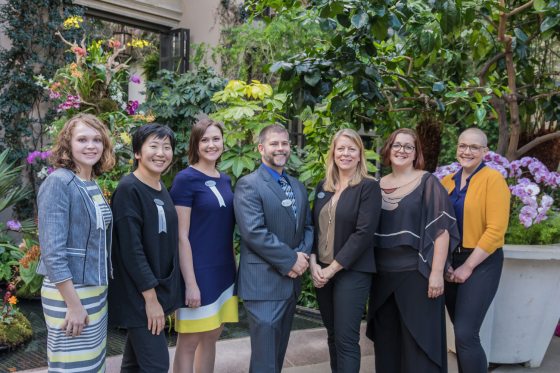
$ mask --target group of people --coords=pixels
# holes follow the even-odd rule
[[[460,135],[456,153],[462,169],[441,182],[425,170],[420,140],[412,129],[399,129],[390,135],[381,151],[383,164],[391,171],[379,180],[368,175],[363,142],[356,131],[343,128],[333,136],[327,156],[325,178],[315,189],[312,210],[304,184],[285,172],[290,153],[289,134],[282,124],[264,127],[257,138],[262,163],[254,172],[238,180],[233,194],[230,177],[216,169],[224,148],[223,125],[205,117],[193,125],[188,148],[189,167],[176,174],[169,192],[160,177],[171,164],[176,141],[168,126],[154,123],[137,127],[132,137],[135,170],[122,178],[108,203],[94,178],[111,169],[115,161],[107,127],[93,115],[80,113],[69,120],[58,134],[50,159],[56,170],[42,183],[38,197],[39,232],[42,257],[37,271],[45,276],[41,294],[48,334],[47,349],[50,372],[104,372],[108,323],[128,329],[121,372],[168,372],[170,364],[164,329],[167,315],[175,312],[175,328],[178,333],[173,372],[213,372],[216,344],[225,323],[238,322],[238,297],[242,299],[249,323],[251,346],[250,373],[281,372],[301,284],[301,277],[309,268],[327,337],[332,372],[350,373],[360,371],[360,325],[367,307],[367,336],[374,341],[376,372],[446,372],[445,306],[454,324],[459,371],[463,373],[486,372],[487,362],[477,334],[497,289],[503,261],[502,249],[509,213],[509,190],[501,174],[484,165],[483,158],[488,149],[485,134],[471,127]],[[241,237],[238,270],[233,246],[235,224]]]

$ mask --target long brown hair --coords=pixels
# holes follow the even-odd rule
[[[323,187],[324,191],[335,192],[336,190],[336,186],[340,181],[340,177],[338,167],[335,162],[335,152],[336,142],[343,136],[349,139],[358,147],[360,154],[360,159],[358,162],[357,169],[349,183],[349,186],[353,186],[358,184],[365,178],[373,178],[368,174],[364,149],[364,146],[361,138],[355,130],[346,128],[338,131],[332,138],[326,163],[326,175]]]
[[[80,123],[81,123],[97,131],[101,135],[103,146],[103,151],[100,159],[92,168],[92,176],[96,177],[109,170],[115,165],[115,158],[109,132],[105,124],[94,115],[85,113],[80,113],[75,115],[66,122],[61,130],[58,134],[49,159],[54,168],[65,168],[77,172],[77,167],[72,157],[72,145],[71,145],[73,129]]]

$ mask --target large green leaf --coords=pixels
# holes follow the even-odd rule
[[[452,31],[459,26],[460,12],[454,0],[448,0],[443,3],[442,8],[442,14],[440,23],[442,31],[446,34]]]
[[[360,12],[351,17],[351,23],[354,27],[359,29],[363,27],[368,23],[368,18],[369,20],[368,14],[365,12]]]
[[[549,16],[545,18],[541,24],[540,29],[540,31],[544,33],[545,32],[551,29],[560,23],[560,14],[558,14],[554,16]]]

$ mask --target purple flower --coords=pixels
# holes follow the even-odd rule
[[[34,152],[29,153],[26,159],[26,162],[29,164],[33,164],[36,158],[41,156],[41,152],[39,151],[32,151]]]
[[[49,98],[52,99],[56,99],[60,98],[61,94],[58,92],[54,91],[50,89],[49,90]]]
[[[66,101],[62,103],[57,106],[57,112],[65,111],[70,109],[72,108],[76,108],[76,109],[80,108],[81,99],[78,95],[74,96],[73,95],[69,95],[66,100]]]
[[[49,158],[52,153],[50,150],[49,151],[41,152],[40,154],[40,158],[43,160],[47,159],[48,158]]]
[[[128,115],[134,115],[139,106],[139,104],[137,100],[131,100],[133,101],[129,101],[126,108],[126,111]]]
[[[6,226],[8,230],[16,231],[20,231],[22,228],[22,227],[21,223],[17,220],[9,220],[8,222],[7,220]]]
[[[139,75],[134,74],[132,75],[131,75],[129,80],[131,80],[129,81],[136,84],[140,84],[141,83],[141,79]]]
[[[50,166],[47,168],[47,173],[50,174],[54,171],[54,167]]]
[[[508,173],[506,169],[501,164],[494,162],[496,161],[491,160],[491,161],[486,162],[486,165],[498,171],[502,174],[504,178],[506,178],[508,177]]]
[[[459,163],[455,162],[449,165],[437,167],[435,172],[433,174],[441,180],[444,177],[449,174],[452,174],[458,171],[461,167]]]

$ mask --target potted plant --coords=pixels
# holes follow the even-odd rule
[[[18,300],[14,294],[15,289],[15,285],[9,282],[3,290],[0,286],[0,352],[6,350],[10,350],[28,341],[32,336],[32,329],[29,321],[19,310],[16,305]]]
[[[512,194],[510,220],[504,248],[504,265],[498,291],[482,325],[480,333],[481,341],[489,362],[500,364],[515,364],[522,363],[530,367],[539,367],[554,333],[560,314],[560,207],[558,203],[560,195],[560,173],[550,172],[538,159],[527,157],[510,162],[498,154],[489,152],[484,159],[487,165],[500,171],[506,178]],[[437,168],[435,174],[440,178],[459,169],[458,163]],[[454,351],[454,338],[451,325],[448,321],[448,346]]]
[[[16,288],[12,281],[16,269],[19,265],[19,260],[25,255],[17,246],[13,245],[12,238],[8,231],[20,232],[29,229],[32,224],[28,221],[20,222],[14,219],[4,222],[0,222],[0,351],[13,348],[27,341],[32,335],[31,325],[25,316],[20,312],[16,306],[18,300],[15,295]],[[8,149],[0,154],[0,212],[12,205],[28,197],[30,192],[29,188],[18,183],[22,167],[7,161],[8,155]]]

